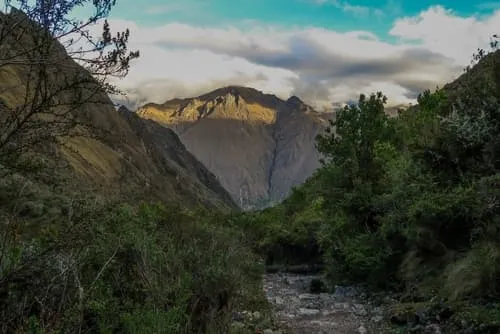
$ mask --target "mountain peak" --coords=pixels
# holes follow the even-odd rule
[[[294,95],[290,97],[286,102],[289,105],[297,105],[304,104],[304,103],[301,99]]]
[[[293,95],[286,101],[286,105],[292,110],[304,112],[308,112],[313,111],[313,108],[306,104],[299,98],[297,96]]]
[[[247,103],[254,104],[258,104],[262,106],[267,108],[276,109],[278,105],[283,102],[279,98],[274,95],[264,93],[254,88],[243,86],[231,85],[216,89],[208,93],[196,97],[196,99],[203,100],[201,101],[213,100],[219,97],[230,95],[243,98]]]
[[[315,138],[327,124],[326,119],[330,116],[308,111],[312,109],[296,96],[283,100],[273,95],[266,94],[253,88],[237,86],[226,86],[196,97],[181,100],[182,103],[171,103],[160,106],[145,108],[138,113],[140,117],[153,120],[175,131],[189,150],[206,166],[215,174],[223,186],[242,207],[247,208],[258,207],[270,201],[279,201],[287,195],[292,187],[304,181],[318,166],[319,154],[315,148]]]
[[[258,95],[263,94],[262,92],[250,87],[240,86],[230,85],[232,86],[227,86],[221,87],[204,94],[197,97],[196,98],[201,100],[212,99],[216,97],[224,96],[228,95],[241,96],[254,96]]]

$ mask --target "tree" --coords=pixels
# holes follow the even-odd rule
[[[138,51],[129,51],[127,45],[130,34],[128,30],[113,35],[106,19],[117,0],[5,0],[5,12],[0,14],[0,157],[4,161],[12,161],[28,149],[38,144],[57,141],[64,136],[87,134],[90,124],[85,110],[92,104],[109,104],[109,99],[105,93],[115,93],[119,92],[108,80],[111,76],[124,77],[128,72],[131,61],[139,56]],[[93,12],[87,20],[72,19],[71,14],[77,7],[93,7]],[[101,36],[92,36],[91,28],[104,20]]]
[[[330,121],[330,127],[326,129],[326,133],[317,137],[317,149],[326,158],[322,161],[324,166],[331,166],[337,168],[341,168],[345,181],[344,187],[353,188],[355,183],[369,182],[376,179],[379,172],[375,158],[374,151],[377,143],[390,139],[393,134],[390,120],[383,109],[387,99],[381,92],[368,96],[361,95],[357,104],[350,105],[339,111],[334,122]]]

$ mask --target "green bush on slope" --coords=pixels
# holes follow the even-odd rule
[[[17,231],[3,230],[3,243],[0,252],[0,316],[2,320],[0,332],[26,332],[29,327],[43,333],[61,332],[66,333],[82,332],[123,333],[186,333],[227,332],[233,310],[247,306],[261,295],[260,282],[262,269],[253,255],[241,240],[241,232],[215,225],[201,215],[176,208],[168,208],[158,205],[142,205],[136,209],[126,205],[95,207],[93,201],[84,201],[80,207],[75,204],[70,222],[61,215],[53,222],[47,221],[34,237],[29,233],[13,236]],[[8,219],[26,220],[30,218],[10,215],[11,210],[5,207],[1,210]],[[51,203],[39,198],[37,205],[50,207]]]
[[[328,130],[317,138],[318,148],[325,158],[322,167],[281,205],[252,216],[251,221],[259,230],[256,243],[263,242],[270,249],[285,238],[289,244],[303,250],[312,243],[319,248],[326,271],[334,282],[362,283],[378,288],[387,288],[410,291],[419,299],[440,295],[451,300],[476,299],[497,299],[500,292],[500,204],[499,200],[500,112],[500,50],[489,55],[454,83],[434,92],[426,91],[419,96],[418,105],[401,112],[397,117],[389,118],[384,109],[386,98],[380,93],[360,97],[359,102],[340,111]],[[491,80],[481,80],[486,72]],[[312,235],[312,240],[304,237]]]

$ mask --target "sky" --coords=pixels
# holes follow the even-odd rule
[[[457,77],[469,63],[478,47],[487,48],[492,35],[500,32],[500,2],[461,0],[423,0],[417,1],[385,0],[143,0],[118,0],[109,19],[112,28],[119,30],[126,27],[131,30],[130,48],[139,50],[142,56],[134,61],[128,77],[115,81],[127,94],[127,104],[133,108],[148,102],[162,103],[171,98],[195,96],[225,85],[245,85],[285,98],[295,95],[320,110],[354,100],[361,94],[382,91],[393,105],[413,103],[418,93],[426,89],[433,89]]]

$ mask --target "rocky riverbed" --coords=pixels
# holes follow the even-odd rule
[[[264,288],[267,298],[273,307],[276,320],[285,333],[302,334],[325,334],[329,333],[348,334],[356,334],[381,333],[385,332],[381,327],[383,320],[383,309],[371,304],[362,292],[352,287],[335,287],[335,293],[311,293],[311,285],[313,290],[320,289],[320,277],[313,275],[302,275],[283,273],[265,274],[264,281]]]

